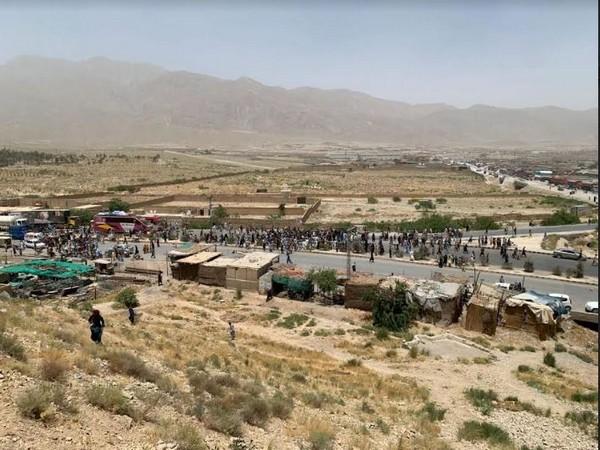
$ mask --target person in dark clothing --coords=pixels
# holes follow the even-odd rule
[[[91,340],[97,344],[101,344],[102,333],[105,326],[105,322],[103,318],[100,314],[100,310],[94,309],[91,316],[89,317],[88,321],[90,325],[91,336]]]
[[[130,306],[129,308],[128,306],[128,318],[129,320],[132,325],[135,324],[135,312],[134,308]]]
[[[351,267],[352,268],[352,272],[356,272],[356,263],[353,263]]]
[[[158,283],[159,286],[163,284],[162,271],[160,271],[157,276],[158,280],[157,279]]]
[[[267,291],[266,302],[267,302],[273,299],[273,290],[271,286]]]

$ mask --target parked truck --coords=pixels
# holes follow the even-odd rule
[[[28,223],[27,218],[21,216],[15,215],[0,215],[0,231],[7,232],[12,239],[23,240],[28,229]]]

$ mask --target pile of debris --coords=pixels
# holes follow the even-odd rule
[[[4,283],[3,291],[14,297],[23,298],[34,298],[41,299],[80,294],[85,294],[89,291],[88,287],[92,285],[93,281],[90,277],[94,275],[94,268],[88,265],[59,260],[38,259],[17,264],[13,264],[0,268],[0,282]]]

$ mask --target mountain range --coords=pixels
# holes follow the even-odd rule
[[[416,145],[482,145],[597,144],[598,136],[597,108],[577,111],[551,106],[517,109],[478,105],[463,109],[444,104],[411,104],[387,100],[348,90],[328,90],[305,87],[293,89],[268,86],[248,78],[229,80],[183,71],[169,71],[155,65],[114,61],[104,58],[94,58],[78,62],[29,56],[14,58],[0,67],[0,145],[31,144],[80,147],[168,145],[249,144],[283,141],[287,139],[328,140]]]

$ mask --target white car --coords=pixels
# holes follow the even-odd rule
[[[572,304],[569,295],[558,293],[549,293],[548,296],[559,299],[562,303],[567,311],[567,313],[570,313],[572,308]]]
[[[24,243],[25,247],[38,250],[43,250],[46,246],[42,240],[44,236],[43,233],[37,232],[30,232],[25,234],[24,239]]]
[[[594,313],[598,313],[598,301],[593,301],[585,304],[585,311],[588,312]]]

